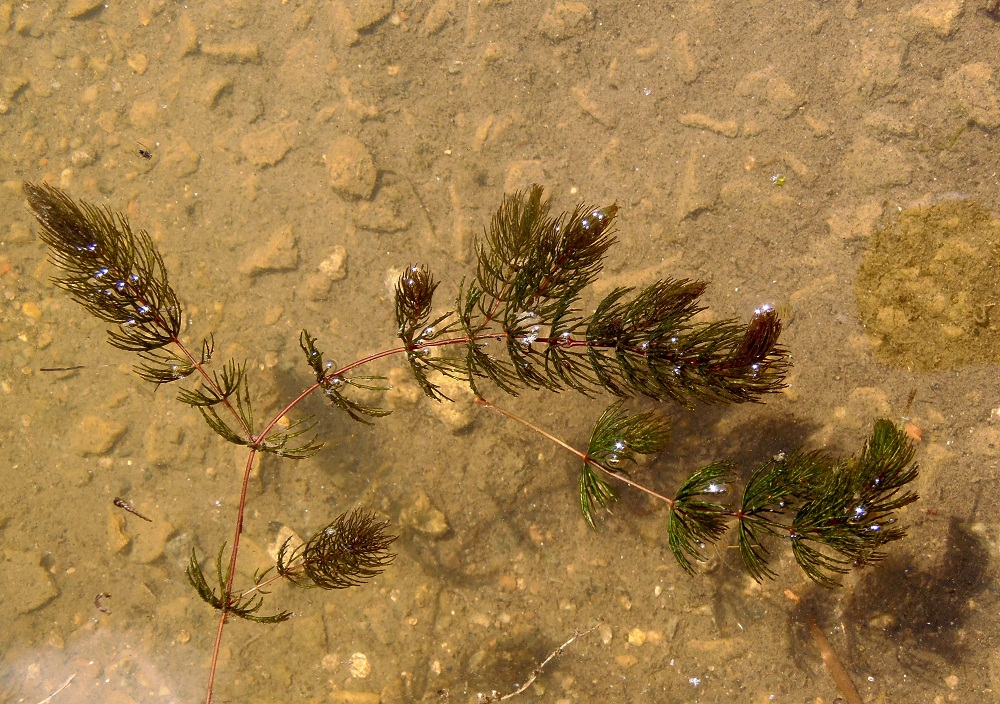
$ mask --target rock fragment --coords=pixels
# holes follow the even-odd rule
[[[196,172],[200,164],[200,154],[193,149],[185,137],[178,137],[168,145],[164,158],[164,164],[170,167],[177,176],[183,178]]]
[[[220,62],[239,64],[260,62],[260,53],[258,45],[254,43],[241,43],[201,44],[201,53]]]
[[[939,36],[944,37],[950,36],[955,30],[955,21],[962,15],[964,8],[964,0],[930,0],[916,4],[904,15],[919,28],[929,29]]]
[[[455,0],[435,0],[425,16],[421,26],[421,34],[425,36],[430,36],[440,32],[451,18],[455,10],[456,6]]]
[[[311,300],[318,301],[323,299],[329,292],[333,282],[343,280],[347,275],[347,260],[348,256],[346,248],[337,244],[326,258],[319,263],[316,271],[309,275],[306,282],[307,295]]]
[[[79,431],[74,436],[74,442],[79,453],[84,456],[99,456],[107,454],[118,442],[126,432],[126,426],[120,422],[93,415],[83,416],[80,422]]]
[[[682,81],[688,84],[693,83],[697,78],[700,72],[700,68],[696,57],[690,46],[690,41],[687,32],[683,31],[677,34],[673,40],[673,52],[676,65]]]
[[[69,0],[66,6],[65,13],[66,17],[72,19],[80,19],[91,13],[103,8],[105,4],[105,0]]]
[[[294,120],[269,126],[246,133],[241,140],[241,150],[246,158],[254,165],[260,167],[272,166],[280,162],[294,146],[299,125],[298,121]]]
[[[354,29],[360,31],[367,29],[385,19],[393,11],[393,0],[351,0],[347,5],[352,17]]]
[[[566,2],[557,2],[544,13],[539,24],[539,30],[541,34],[552,41],[557,42],[581,35],[591,29],[594,23],[594,16],[592,10],[583,2],[570,1]]]
[[[133,540],[132,558],[143,564],[150,564],[160,559],[164,554],[167,542],[172,538],[176,531],[172,523],[163,519],[157,519],[151,524],[145,524],[141,530],[137,530]]]
[[[60,593],[48,572],[41,564],[42,554],[37,550],[26,550],[4,549],[0,565],[0,591],[4,596],[5,609],[10,610],[18,614],[26,614],[38,609],[52,601]]]
[[[677,117],[678,122],[685,126],[697,128],[706,129],[729,138],[735,138],[739,133],[739,123],[734,120],[717,120],[707,115],[700,113],[684,113]]]
[[[334,141],[324,156],[325,161],[329,169],[331,187],[339,194],[352,199],[370,199],[375,187],[377,172],[372,155],[364,144],[354,136],[343,136]]]
[[[472,425],[476,418],[476,412],[474,396],[469,388],[465,383],[448,377],[436,376],[431,380],[439,386],[442,393],[451,400],[446,400],[429,404],[429,411],[433,415],[455,434],[462,433]]]
[[[993,80],[991,67],[985,63],[977,62],[964,64],[948,78],[947,85],[971,120],[984,129],[991,131],[1000,126],[1000,94]]]
[[[748,74],[737,83],[736,90],[739,95],[747,97],[757,97],[761,99],[781,117],[791,117],[806,100],[801,96],[775,71],[774,67],[768,67],[764,69]]]
[[[268,240],[263,246],[253,250],[240,267],[240,272],[250,276],[255,276],[260,274],[294,270],[298,267],[299,259],[298,241],[291,225],[284,225],[270,236]]]
[[[400,514],[400,523],[411,528],[416,531],[429,537],[436,538],[443,537],[449,531],[449,525],[444,513],[433,505],[429,496],[421,489],[411,504],[403,508]]]

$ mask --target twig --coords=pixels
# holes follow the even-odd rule
[[[848,704],[863,704],[863,701],[848,673],[823,631],[818,625],[811,613],[807,613],[807,618],[814,643],[820,652],[822,660],[828,671],[837,689],[844,698]]]
[[[57,690],[47,697],[39,702],[37,704],[47,704],[53,700],[59,693],[66,689],[75,677],[75,673],[70,675],[67,679]]]
[[[603,623],[603,619],[599,619],[594,625],[584,631],[576,630],[570,638],[552,652],[533,669],[528,679],[513,691],[504,695],[500,695],[495,691],[488,695],[480,694],[478,700],[479,704],[489,704],[510,699],[522,693],[534,683],[543,670],[545,666],[555,658],[562,654],[565,649],[576,640],[594,631]]]

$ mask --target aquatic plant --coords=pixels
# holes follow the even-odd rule
[[[894,512],[917,498],[907,488],[916,476],[912,448],[900,428],[880,419],[859,455],[838,460],[818,452],[796,452],[768,460],[750,476],[737,503],[726,503],[737,480],[732,465],[720,461],[695,470],[670,497],[633,480],[627,471],[640,455],[656,454],[667,445],[667,422],[654,412],[628,412],[623,403],[637,397],[685,404],[755,402],[783,388],[790,359],[779,341],[782,325],[774,309],[762,307],[747,321],[698,322],[705,282],[666,278],[639,289],[616,287],[585,314],[580,296],[600,275],[606,253],[613,246],[617,205],[585,206],[554,215],[539,186],[506,196],[476,247],[476,272],[459,285],[455,306],[436,310],[433,299],[440,284],[425,265],[411,265],[402,272],[395,286],[396,332],[402,343],[340,367],[325,361],[316,338],[303,329],[298,341],[315,380],[263,424],[255,416],[247,362],[231,359],[216,365],[212,335],[193,346],[183,339],[184,311],[151,238],[116,211],[76,201],[56,187],[26,183],[24,192],[60,275],[53,281],[94,316],[111,325],[107,338],[113,346],[137,354],[136,374],[155,385],[182,383],[176,398],[199,412],[209,427],[227,442],[247,449],[231,544],[219,547],[211,580],[192,550],[186,576],[201,599],[220,612],[205,701],[211,704],[224,628],[230,617],[271,624],[291,617],[287,610],[261,614],[270,585],[282,579],[296,586],[332,590],[362,585],[391,565],[394,536],[377,514],[357,507],[340,515],[302,544],[282,543],[274,566],[253,576],[252,584],[236,587],[235,578],[253,460],[262,453],[295,460],[313,456],[323,445],[310,435],[316,424],[310,417],[284,421],[308,395],[319,393],[354,420],[368,423],[390,412],[367,402],[360,392],[385,389],[383,378],[357,373],[366,364],[391,355],[403,356],[423,392],[435,402],[448,402],[439,380],[444,376],[470,385],[479,403],[535,430],[580,457],[578,501],[588,525],[596,527],[595,512],[617,499],[623,486],[644,492],[662,503],[666,511],[665,540],[681,567],[690,572],[735,521],[739,552],[750,575],[757,580],[775,576],[768,564],[772,541],[786,538],[805,573],[823,586],[834,586],[838,574],[882,560],[887,544],[904,536]],[[492,391],[512,395],[540,389],[617,397],[596,422],[587,450],[580,450],[486,399]]]

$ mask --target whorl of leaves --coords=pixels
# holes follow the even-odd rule
[[[422,268],[411,267],[397,286],[397,320],[412,332],[404,338],[419,382],[431,396],[441,397],[423,374],[429,359],[439,360],[431,366],[451,376],[468,380],[477,393],[477,379],[488,378],[507,394],[517,394],[522,388],[573,389],[590,395],[603,389],[623,398],[639,395],[689,404],[694,400],[721,402],[754,401],[783,387],[788,354],[777,344],[782,324],[773,310],[766,306],[756,311],[747,325],[731,320],[698,324],[691,320],[704,309],[698,303],[708,284],[698,281],[663,279],[640,290],[618,287],[606,295],[589,316],[580,311],[580,295],[600,274],[606,254],[615,241],[613,227],[618,208],[583,206],[554,217],[539,185],[505,197],[483,238],[476,243],[478,262],[475,279],[462,284],[455,313],[465,337],[465,359],[429,356],[430,340],[419,331],[429,310],[429,300],[437,285]],[[433,335],[452,328],[443,315],[430,325]]]
[[[324,396],[335,406],[346,412],[352,419],[370,425],[369,417],[383,417],[389,415],[391,411],[362,403],[346,394],[349,387],[371,391],[387,391],[388,387],[372,382],[385,380],[382,376],[362,375],[349,377],[336,373],[334,362],[324,362],[323,354],[316,346],[317,339],[311,336],[306,329],[300,332],[300,346],[309,364],[315,375],[318,386],[322,388]]]
[[[396,558],[388,549],[397,537],[387,532],[388,523],[377,520],[375,513],[354,508],[351,512],[342,514],[300,546],[290,549],[290,538],[282,544],[277,557],[277,573],[297,586],[327,589],[341,589],[361,585],[378,575]]]
[[[406,357],[416,380],[424,393],[436,400],[450,400],[428,376],[433,370],[454,378],[467,379],[462,359],[446,356],[435,356],[434,351],[438,348],[435,343],[455,331],[458,327],[454,322],[446,323],[454,314],[450,310],[431,320],[431,310],[434,294],[439,284],[426,267],[411,265],[398,278],[395,289],[395,306],[397,333],[404,344]]]
[[[746,485],[738,518],[738,540],[741,556],[750,574],[759,581],[774,574],[766,565],[768,551],[762,542],[765,536],[785,535],[790,539],[795,559],[810,578],[826,587],[836,586],[838,575],[846,573],[853,567],[877,563],[885,557],[884,545],[903,537],[906,531],[897,524],[896,511],[918,499],[906,487],[917,478],[918,468],[913,462],[914,449],[903,431],[887,419],[879,419],[859,456],[839,461],[819,453],[797,453],[769,462],[755,472]],[[779,520],[784,516],[791,518],[786,522]]]
[[[668,509],[667,530],[669,548],[682,568],[689,572],[694,572],[694,565],[691,560],[704,561],[708,547],[718,542],[724,534],[731,514],[727,507],[714,499],[727,493],[730,485],[735,479],[730,464],[718,461],[696,471],[681,485]]]
[[[519,386],[559,388],[559,376],[537,366],[538,356],[532,345],[544,336],[543,329],[563,327],[579,315],[575,308],[580,292],[596,279],[602,268],[604,255],[614,243],[612,228],[618,208],[615,204],[603,208],[580,206],[570,213],[551,216],[549,202],[542,199],[542,187],[535,185],[530,189],[505,196],[483,238],[476,245],[478,263],[476,276],[460,293],[458,317],[469,339],[465,364],[471,378],[488,377],[507,393],[515,394]],[[494,329],[503,332],[496,339],[505,341],[506,360],[483,348],[483,341]]]
[[[230,574],[228,566],[224,573],[222,564],[225,545],[224,543],[216,557],[216,576],[219,589],[218,593],[209,585],[199,564],[195,550],[192,549],[186,573],[189,581],[203,601],[217,609],[246,620],[261,623],[275,623],[287,620],[292,616],[291,612],[283,611],[267,616],[257,615],[263,604],[263,596],[269,593],[263,589],[253,589],[239,596],[231,595],[226,600],[226,590]],[[254,577],[254,587],[260,587],[270,569],[257,572]]]
[[[162,259],[146,231],[133,231],[126,217],[107,208],[100,208],[82,201],[78,203],[61,190],[46,184],[24,183],[24,190],[29,206],[42,228],[41,238],[49,247],[51,261],[62,273],[52,280],[95,317],[117,327],[108,331],[109,343],[121,349],[140,353],[144,361],[136,369],[143,378],[159,383],[168,383],[190,375],[195,369],[188,360],[161,349],[178,338],[182,327],[182,307],[168,280]]]
[[[650,455],[660,452],[666,447],[669,435],[667,421],[653,413],[628,414],[622,410],[623,402],[619,401],[611,405],[602,413],[593,430],[586,454],[587,460],[582,465],[579,486],[579,500],[583,516],[591,528],[595,528],[593,509],[595,504],[607,509],[608,503],[618,498],[617,492],[592,465],[597,463],[609,474],[626,474],[625,467],[636,462],[636,455]]]

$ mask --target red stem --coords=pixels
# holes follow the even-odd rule
[[[660,494],[635,482],[624,475],[611,471],[585,453],[523,418],[497,406],[483,398],[477,396],[476,403],[491,409],[503,416],[519,423],[539,434],[577,456],[584,462],[610,477],[665,502],[669,507],[673,507],[675,500]]]
[[[206,704],[211,704],[222,638],[233,594],[232,587],[235,577],[240,538],[243,526],[248,485],[254,459],[265,438],[278,422],[308,396],[323,385],[319,380],[309,386],[283,408],[255,435],[246,427],[237,411],[223,395],[213,379],[200,363],[175,336],[173,341],[209,386],[213,389],[241,426],[250,442],[250,452],[243,477],[232,549],[229,562],[229,573],[212,656],[206,700]],[[484,399],[478,397],[476,402],[493,409],[505,416],[523,424],[571,452],[604,474],[665,502],[670,506],[674,504],[673,500],[638,484],[624,476],[609,470],[602,465],[566,443],[527,421],[495,406]],[[406,352],[412,348],[404,346],[382,351],[365,357],[325,375],[322,381],[328,381],[342,376],[352,370],[380,359]],[[422,343],[411,347],[420,348],[440,347],[477,341],[503,339],[507,333],[494,333],[471,337],[466,336]],[[538,338],[535,342],[566,347],[591,346],[587,340]],[[645,353],[636,349],[637,354]]]

